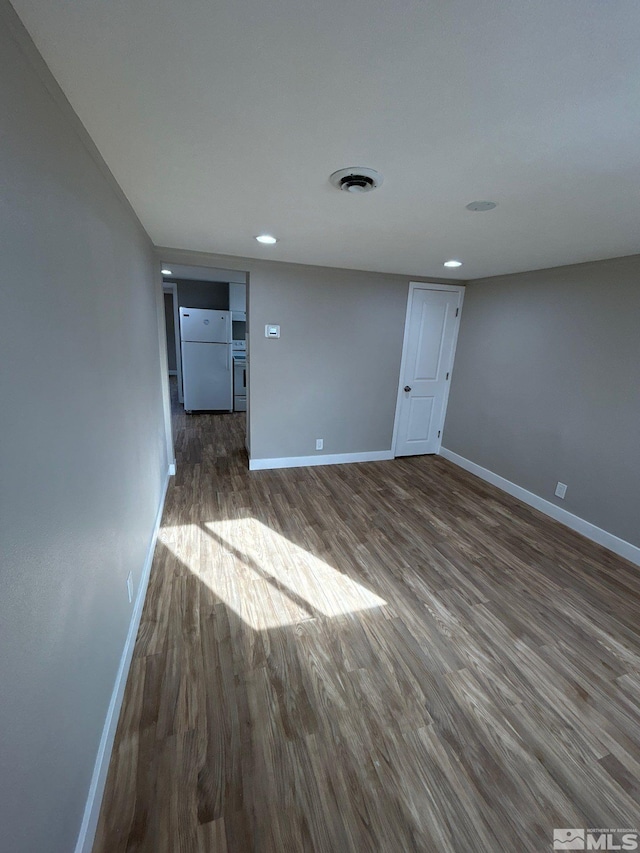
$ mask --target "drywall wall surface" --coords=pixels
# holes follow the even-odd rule
[[[250,276],[249,339],[251,444],[252,459],[383,451],[391,449],[408,289],[408,277],[300,266],[256,264]],[[265,324],[280,324],[280,339],[273,340],[265,338]],[[320,453],[315,450],[316,438],[323,438],[324,446]]]
[[[252,460],[384,451],[391,450],[409,281],[427,281],[419,276],[392,275],[287,263],[158,247],[155,255],[164,262],[238,270],[248,273],[247,327],[249,392],[248,435]],[[280,324],[282,336],[276,340],[265,339],[265,324]],[[428,279],[434,283],[460,284],[458,280]],[[323,451],[315,451],[315,439],[323,438]]]
[[[163,417],[159,338],[160,280],[150,242],[81,135],[52,78],[32,63],[29,50],[12,36],[20,30],[5,0],[0,1],[0,175],[0,301],[0,686],[0,849],[17,853],[69,853],[75,847],[101,735],[132,612],[125,585],[130,571],[137,591],[167,470],[167,444]]]
[[[640,545],[640,319],[640,256],[635,256],[475,281],[467,286],[443,442],[445,447],[635,545]],[[569,486],[564,501],[553,495],[558,480]]]
[[[185,307],[216,310],[229,310],[229,283],[199,281],[179,279],[171,280],[176,281],[177,285],[179,307]]]

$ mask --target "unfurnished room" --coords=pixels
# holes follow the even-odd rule
[[[495,0],[297,0],[136,0],[0,0],[1,407],[0,414],[0,851],[12,853],[494,853],[640,849],[640,7],[630,0],[546,0],[510,4]]]

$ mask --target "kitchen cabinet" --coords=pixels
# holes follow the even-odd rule
[[[246,314],[246,284],[230,283],[229,286],[229,310],[233,313],[239,313]]]

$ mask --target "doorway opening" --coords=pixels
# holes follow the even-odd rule
[[[168,373],[169,377],[176,377],[177,391],[179,402],[183,404],[182,383],[182,371],[180,345],[179,320],[179,304],[176,282],[163,283],[165,318],[165,326],[167,345],[167,353]]]
[[[248,440],[247,418],[249,373],[248,366],[247,301],[248,273],[243,271],[162,261],[162,272],[167,350],[167,369],[169,378],[172,418],[175,426],[176,417],[189,419],[200,430],[214,430],[216,423],[221,434],[227,430],[231,423],[222,424],[219,416],[227,416],[236,420],[235,429],[241,428]]]

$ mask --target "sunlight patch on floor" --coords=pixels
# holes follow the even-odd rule
[[[202,524],[189,524],[161,528],[159,539],[184,565],[255,630],[264,630],[322,616],[334,617],[385,606],[384,600],[316,555],[286,538],[253,517]]]

